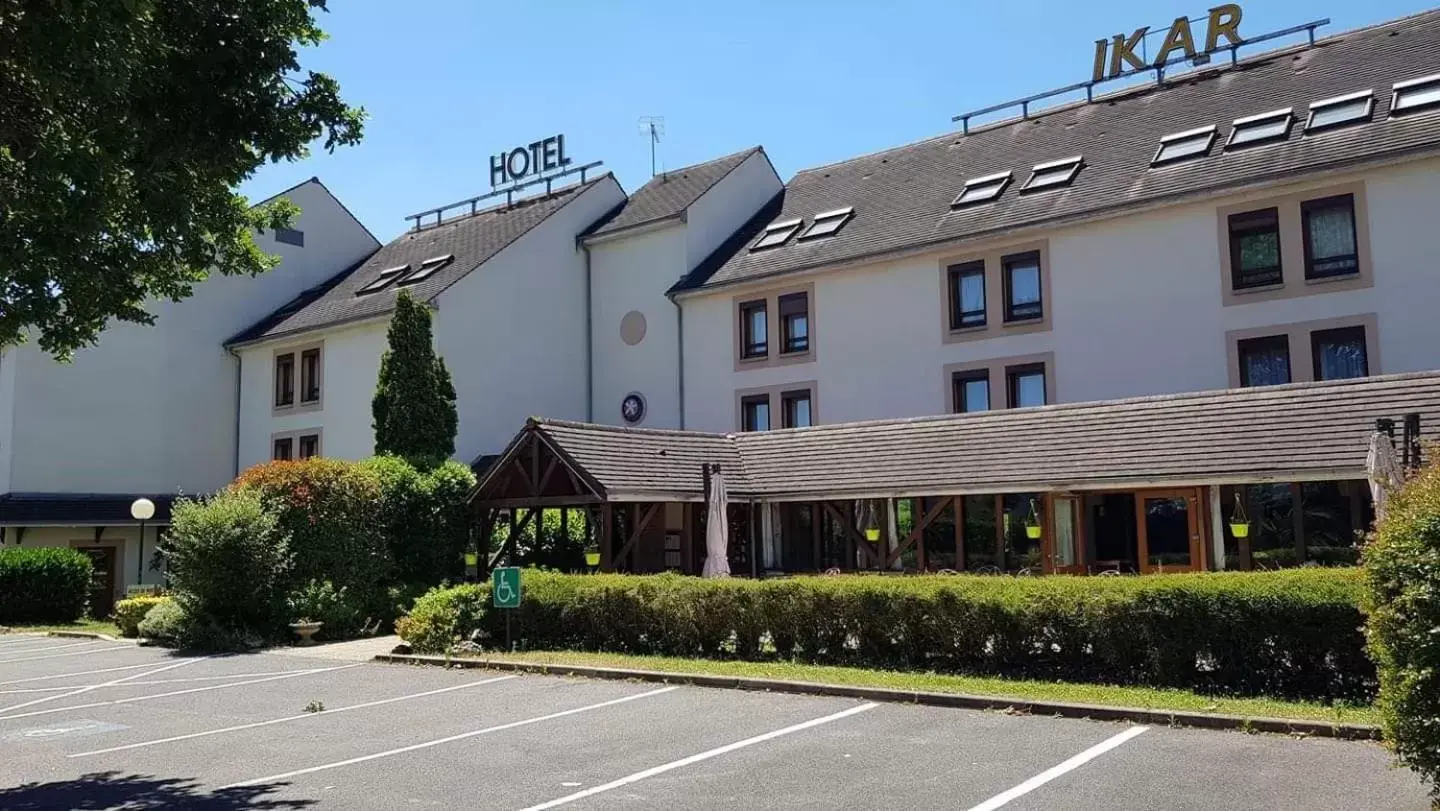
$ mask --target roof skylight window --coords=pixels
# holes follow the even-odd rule
[[[1151,162],[1153,166],[1206,155],[1215,139],[1217,129],[1215,125],[1208,126],[1166,136],[1161,139],[1161,144]]]
[[[1012,177],[1012,172],[1008,170],[1004,172],[967,180],[962,191],[952,202],[952,208],[992,201],[998,198],[1011,181]]]
[[[812,223],[799,235],[798,239],[803,240],[831,235],[835,234],[853,215],[853,207],[847,207],[840,209],[816,214]]]
[[[399,285],[410,285],[422,281],[449,264],[454,258],[453,254],[427,258],[417,270],[400,280]]]
[[[1283,140],[1288,136],[1293,119],[1293,107],[1241,118],[1234,120],[1231,132],[1225,146],[1226,149],[1275,140]]]
[[[1440,73],[1394,84],[1392,88],[1393,93],[1390,114],[1394,115],[1429,106],[1440,104]]]
[[[775,222],[766,227],[764,233],[752,246],[751,251],[783,245],[801,227],[802,219],[796,218],[788,220]]]
[[[1075,178],[1083,165],[1083,159],[1081,155],[1033,166],[1032,174],[1019,191],[1023,192],[1044,189],[1069,185]]]
[[[376,278],[356,291],[356,295],[364,295],[380,291],[386,287],[411,268],[408,264],[382,270]]]
[[[1373,90],[1365,90],[1359,92],[1317,101],[1310,105],[1309,117],[1305,129],[1307,133],[1340,125],[1370,119],[1374,103]]]

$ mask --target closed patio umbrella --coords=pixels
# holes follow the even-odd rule
[[[706,525],[706,557],[702,571],[703,577],[726,577],[731,576],[728,561],[728,543],[727,498],[723,475],[717,469],[711,475]]]
[[[1375,431],[1371,435],[1366,467],[1377,519],[1383,518],[1385,502],[1389,495],[1401,486],[1403,480],[1393,443],[1389,436],[1380,431]]]

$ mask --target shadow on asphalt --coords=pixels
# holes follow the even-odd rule
[[[0,789],[0,809],[103,809],[114,808],[137,809],[182,808],[221,811],[228,809],[276,809],[303,808],[314,804],[314,800],[284,800],[265,797],[289,783],[279,783],[224,789],[212,792],[201,789],[195,779],[165,778],[135,774],[123,776],[116,770],[85,775],[73,780],[24,784],[14,788]]]

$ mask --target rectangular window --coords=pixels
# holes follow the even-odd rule
[[[1008,404],[1010,408],[1022,408],[1042,406],[1046,404],[1047,398],[1046,393],[1045,368],[1043,362],[1007,368]]]
[[[1313,331],[1311,336],[1314,379],[1318,381],[1346,379],[1364,377],[1369,374],[1365,331],[1363,325],[1343,328]]]
[[[319,440],[320,438],[318,434],[301,435],[298,440],[298,458],[303,460],[311,458],[319,455]]]
[[[954,330],[986,326],[985,279],[985,264],[983,260],[957,265],[948,268],[950,292],[950,328]]]
[[[277,242],[302,247],[304,246],[304,232],[294,229],[281,227],[276,229],[274,235]]]
[[[1152,165],[1158,165],[1195,157],[1200,157],[1207,154],[1216,136],[1216,125],[1199,128],[1163,137],[1155,155],[1152,160]]]
[[[957,414],[990,410],[989,379],[988,370],[980,369],[966,372],[957,372],[953,377],[954,397],[954,408]]]
[[[1344,124],[1370,120],[1374,102],[1372,89],[1318,101],[1311,104],[1305,132],[1308,133]]]
[[[811,396],[808,390],[782,393],[783,427],[788,428],[798,428],[809,427],[813,424],[812,419]]]
[[[1278,284],[1283,281],[1281,264],[1279,218],[1278,208],[1272,208],[1230,215],[1228,219],[1230,256],[1233,288],[1239,290]]]
[[[782,353],[803,353],[809,350],[808,312],[807,293],[801,292],[780,296],[778,300],[778,309],[780,314],[783,336],[783,344]]]
[[[449,265],[453,260],[453,255],[443,255],[424,260],[416,270],[400,279],[398,284],[402,286],[412,285],[428,278],[441,269]]]
[[[1011,181],[1013,172],[1004,172],[967,180],[963,189],[952,202],[951,208],[992,201],[998,198]]]
[[[741,354],[743,359],[762,358],[768,356],[768,330],[766,301],[761,300],[740,304],[742,345]]]
[[[804,240],[831,235],[839,231],[853,215],[853,206],[845,208],[816,214],[811,224],[799,235],[798,240]]]
[[[752,245],[751,250],[756,250],[783,245],[801,227],[802,219],[797,218],[773,223],[767,227],[761,237]]]
[[[399,266],[381,270],[376,278],[356,291],[357,296],[373,293],[385,288],[410,269],[410,264]]]
[[[1359,267],[1353,194],[1345,194],[1316,200],[1305,201],[1301,205],[1306,279],[1328,278],[1359,273]]]
[[[1390,110],[1391,115],[1396,115],[1413,110],[1440,104],[1440,73],[1429,76],[1394,84],[1392,88],[1392,102]]]
[[[1230,149],[1246,145],[1285,139],[1288,135],[1293,121],[1293,107],[1238,119],[1233,121],[1231,133],[1224,148]]]
[[[1078,174],[1083,165],[1083,159],[1081,155],[1056,161],[1037,165],[1032,168],[1032,174],[1020,190],[1022,193],[1030,191],[1057,187],[1068,186]]]
[[[1038,319],[1043,316],[1040,257],[1038,250],[1002,258],[1003,275],[1005,286],[1005,310],[1004,317],[1006,322]]]
[[[289,461],[293,459],[293,439],[290,437],[282,437],[274,440],[272,459],[279,461]]]
[[[291,406],[294,402],[294,383],[295,357],[292,352],[275,356],[275,407]]]
[[[1289,343],[1286,334],[1241,340],[1237,342],[1240,384],[1244,387],[1287,384],[1291,382]]]
[[[769,399],[767,394],[744,397],[741,402],[742,418],[742,431],[766,431],[770,429]]]
[[[320,373],[320,348],[313,348],[302,351],[300,359],[300,395],[302,403],[314,403],[319,401],[321,392]]]

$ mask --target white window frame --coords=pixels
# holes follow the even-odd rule
[[[1440,104],[1440,97],[1403,107],[1403,94],[1408,90],[1419,90],[1428,89],[1433,86],[1440,87],[1440,73],[1396,83],[1392,87],[1392,97],[1390,109],[1390,116],[1401,115]]]
[[[1208,156],[1217,135],[1217,126],[1213,124],[1169,135],[1160,138],[1160,144],[1151,162],[1152,166],[1166,165],[1192,159],[1196,159]],[[1204,138],[1204,145],[1202,149],[1173,157],[1162,157],[1167,149],[1183,142],[1195,141]]]
[[[1305,127],[1305,133],[1328,130],[1334,128],[1370,119],[1373,114],[1374,102],[1374,88],[1312,102],[1309,106],[1309,112]],[[1326,109],[1347,104],[1362,99],[1366,101],[1363,114],[1317,127],[1314,122],[1317,113]]]
[[[951,204],[951,208],[959,208],[996,201],[1010,184],[1013,178],[1013,173],[1010,169],[1006,171],[966,180],[961,192],[954,199]],[[993,190],[984,196],[967,200],[963,199],[973,190],[977,190],[988,186],[994,186]]]
[[[364,285],[355,292],[357,296],[367,295],[379,292],[389,286],[410,270],[411,265],[407,264],[381,270],[376,278]]]
[[[1032,173],[1020,190],[1021,193],[1033,190],[1042,190],[1067,186],[1073,182],[1084,164],[1083,156],[1078,155],[1072,157],[1035,165],[1032,169]],[[1069,171],[1064,174],[1055,173],[1058,179],[1037,183],[1037,178],[1043,173],[1050,173],[1054,170],[1065,169],[1068,165]]]
[[[835,235],[853,216],[854,210],[852,206],[815,214],[813,220],[797,237],[797,241]],[[828,226],[834,222],[833,227],[821,233],[815,233],[823,225]]]
[[[773,222],[765,228],[762,234],[751,246],[751,251],[780,247],[786,244],[803,223],[803,218],[794,218],[786,220]],[[762,244],[773,235],[779,234],[783,232],[783,236],[778,241],[768,244]]]
[[[399,279],[396,285],[405,286],[415,284],[428,278],[441,269],[448,266],[454,259],[453,253],[429,258],[423,261],[417,269]]]
[[[1288,138],[1294,123],[1293,106],[1282,109],[1235,119],[1232,123],[1232,127],[1224,148],[1229,149],[1276,141],[1284,140]],[[1284,129],[1280,133],[1253,138],[1236,143],[1237,136],[1246,129],[1257,129],[1279,120],[1284,120]]]

